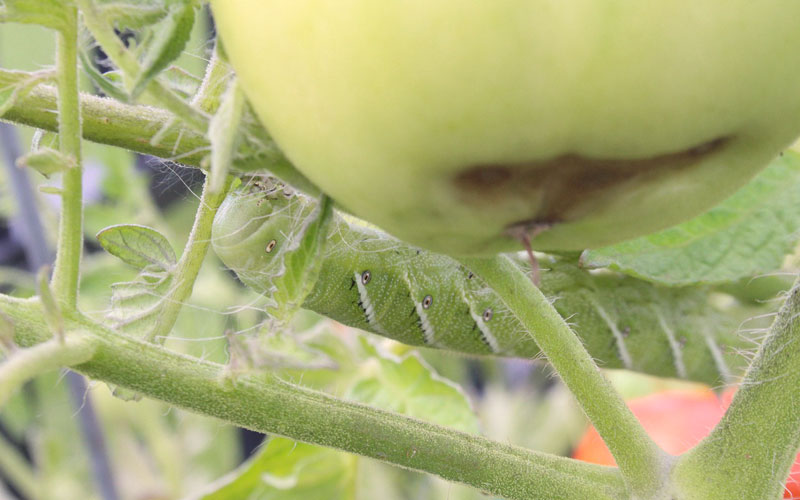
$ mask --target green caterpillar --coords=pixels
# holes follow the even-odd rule
[[[536,344],[490,288],[477,276],[450,257],[422,250],[396,240],[376,229],[337,213],[330,228],[321,274],[302,306],[349,325],[412,345],[446,349],[474,355],[494,355],[533,359],[541,354]],[[667,289],[616,274],[587,272],[568,262],[555,259],[542,262],[541,290],[552,299],[559,313],[570,322],[591,355],[605,368],[626,368],[659,376],[689,379],[714,385],[728,382],[745,361],[738,352],[748,345],[708,302],[707,294],[700,290]],[[296,247],[317,202],[269,182],[252,184],[231,194],[218,212],[213,229],[213,248],[226,266],[235,271],[243,283],[268,296],[273,293],[273,279],[286,273],[284,256]]]

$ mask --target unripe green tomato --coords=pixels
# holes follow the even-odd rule
[[[219,32],[245,92],[266,127],[298,169],[349,211],[412,243],[449,254],[483,254],[520,248],[514,237],[523,229],[533,236],[534,249],[575,250],[609,244],[667,227],[703,212],[747,182],[800,133],[800,0],[478,0],[211,0]]]

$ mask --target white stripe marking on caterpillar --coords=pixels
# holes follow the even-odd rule
[[[434,330],[423,307],[422,303],[418,302],[415,302],[415,308],[418,315],[420,319],[420,325],[423,332],[424,337],[424,341],[427,345],[431,345],[431,346],[435,344],[435,337]]]
[[[682,348],[680,342],[676,339],[673,331],[667,323],[666,320],[661,312],[658,308],[653,308],[662,329],[666,334],[673,356],[675,364],[676,372],[680,378],[684,379],[688,378],[687,371],[683,359]]]
[[[704,337],[707,345],[717,367],[717,369],[725,383],[729,383],[734,379],[731,372],[725,361],[723,353],[719,346],[706,328],[702,328],[702,334]]]
[[[429,295],[424,298],[422,302],[418,302],[414,299],[412,294],[410,294],[411,298],[414,303],[414,307],[419,320],[419,324],[423,334],[425,344],[431,346],[435,345],[435,334],[434,329],[427,315],[426,310],[433,304],[433,298]],[[402,276],[410,292],[413,289],[412,284],[407,274],[404,272]]]
[[[361,306],[364,311],[368,324],[380,331],[382,331],[376,320],[374,308],[369,297],[365,286],[369,281],[369,270],[362,273],[354,272],[354,279],[359,293],[360,303]]]
[[[620,359],[622,362],[624,367],[628,369],[633,369],[633,360],[624,342],[624,336],[619,330],[615,322],[610,317],[603,307],[593,298],[589,299],[595,307],[598,313],[612,332],[617,344]]]
[[[488,310],[483,312],[480,316],[475,313],[468,298],[462,293],[462,298],[469,307],[469,313],[482,335],[482,339],[487,345],[491,349],[492,353],[496,354],[500,352],[500,349],[498,341],[491,331],[487,323],[488,320],[491,319],[492,313],[487,314]]]

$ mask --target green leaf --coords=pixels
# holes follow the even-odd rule
[[[106,251],[138,269],[142,270],[149,267],[154,267],[158,271],[171,271],[178,260],[172,247],[164,236],[154,229],[145,226],[129,224],[109,226],[97,234],[98,241]]]
[[[93,83],[97,86],[98,90],[110,97],[118,101],[126,103],[130,101],[129,97],[123,88],[121,74],[115,71],[111,71],[106,73],[101,73],[93,63],[86,51],[79,51],[79,57],[83,70]]]
[[[112,284],[111,309],[106,316],[112,328],[138,338],[150,338],[160,319],[164,308],[170,302],[164,299],[173,286],[174,276],[170,273],[160,269],[144,268],[134,281]]]
[[[800,154],[789,150],[771,163],[769,167],[750,183],[714,209],[694,219],[661,232],[613,246],[585,252],[582,258],[583,265],[589,267],[608,267],[647,280],[672,286],[681,286],[700,283],[722,283],[773,271],[780,268],[785,256],[793,250],[800,236]]]
[[[125,29],[136,30],[151,26],[160,21],[167,15],[167,11],[163,6],[162,2],[137,0],[129,3],[121,2],[115,0],[105,1],[98,2],[97,8],[100,13],[109,23],[113,23],[117,29],[121,31]]]
[[[477,434],[479,430],[478,420],[467,397],[456,384],[440,376],[414,352],[399,358],[379,352],[367,339],[361,338],[361,342],[364,349],[371,357],[362,364],[364,373],[352,386],[346,394],[346,398],[441,425],[445,425],[469,433]]]
[[[355,498],[355,480],[357,459],[351,455],[282,438],[272,438],[260,452],[236,470],[211,485],[210,492],[191,497],[192,500],[345,500]]]
[[[27,167],[35,170],[47,178],[53,174],[77,167],[77,163],[74,158],[65,155],[54,149],[45,147],[32,152],[17,159],[17,165],[21,167]]]
[[[233,373],[242,368],[260,370],[301,370],[305,373],[314,370],[335,370],[339,367],[336,362],[324,352],[315,348],[308,343],[308,335],[296,332],[289,333],[280,329],[274,328],[271,321],[264,322],[256,335],[242,335],[228,334],[228,350],[230,354],[229,367]],[[329,373],[326,378],[331,378]]]
[[[190,38],[195,19],[195,7],[194,2],[189,0],[175,2],[169,6],[167,17],[155,27],[154,35],[147,48],[147,53],[141,67],[141,72],[138,76],[131,92],[132,99],[136,99],[140,95],[151,80],[182,54]]]
[[[323,196],[322,201],[315,208],[311,216],[305,219],[303,228],[299,230],[298,237],[291,239],[291,246],[284,249],[283,262],[284,271],[272,280],[273,289],[269,311],[278,320],[288,319],[295,311],[299,309],[312,290],[321,270],[329,226],[333,218],[332,202],[327,196]]]
[[[185,99],[189,100],[197,93],[202,83],[202,80],[184,69],[177,66],[171,66],[164,70],[160,75],[170,89]]]

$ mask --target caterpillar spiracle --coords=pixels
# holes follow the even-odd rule
[[[410,246],[371,227],[336,212],[330,228],[320,276],[302,306],[348,325],[411,345],[445,349],[473,355],[488,355],[529,358],[541,356],[537,345],[491,289],[480,278],[452,258]],[[569,321],[591,355],[605,368],[625,368],[658,376],[682,378],[712,384],[726,383],[745,362],[738,352],[748,345],[710,304],[703,290],[663,288],[629,277],[608,273],[592,273],[555,258],[543,261],[540,287],[546,296],[551,297],[558,312]],[[268,181],[253,183],[230,194],[219,210],[213,226],[213,248],[224,264],[235,272],[244,284],[263,294],[272,294],[274,278],[285,271],[284,258],[304,229],[317,201]],[[520,268],[525,272],[525,262],[520,259]]]

